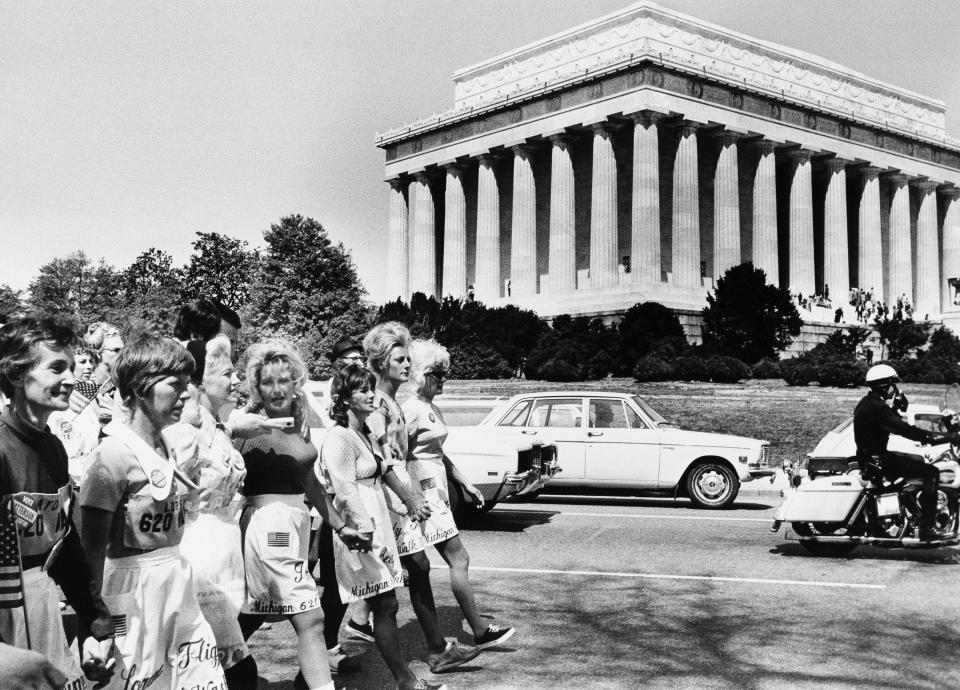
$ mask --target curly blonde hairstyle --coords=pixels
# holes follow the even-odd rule
[[[409,349],[411,342],[411,337],[407,327],[400,323],[395,322],[387,322],[374,326],[363,339],[363,347],[370,369],[379,377],[383,375],[387,361],[393,348],[400,346]]]
[[[248,410],[256,413],[263,409],[263,401],[259,389],[263,368],[268,365],[278,365],[287,366],[295,383],[294,414],[296,418],[302,411],[302,385],[307,379],[307,368],[303,359],[297,348],[287,340],[280,338],[271,338],[252,345],[248,352],[248,359],[246,367],[246,386],[249,397]]]
[[[410,348],[411,366],[410,378],[416,392],[420,392],[423,386],[425,373],[433,371],[442,371],[445,375],[450,367],[450,355],[446,348],[434,340],[417,339],[413,341]]]
[[[94,322],[88,326],[82,338],[84,342],[89,348],[99,351],[107,338],[121,338],[119,329],[115,326],[106,322]]]

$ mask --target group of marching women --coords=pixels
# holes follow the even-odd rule
[[[272,338],[252,346],[246,354],[246,403],[238,408],[234,345],[240,324],[235,312],[203,299],[184,306],[173,339],[145,334],[125,344],[117,328],[105,323],[92,324],[80,341],[61,320],[22,318],[0,327],[0,389],[7,400],[0,415],[0,530],[7,526],[16,539],[5,542],[0,531],[0,687],[30,672],[23,656],[15,669],[3,667],[7,649],[30,648],[45,665],[19,687],[243,690],[257,687],[258,671],[246,641],[266,620],[289,619],[297,635],[297,689],[333,689],[332,673],[359,670],[358,659],[342,654],[338,641],[342,620],[349,614],[344,634],[375,642],[399,689],[442,688],[412,674],[399,644],[397,590],[408,581],[411,605],[425,635],[430,670],[442,674],[509,638],[515,629],[487,624],[478,611],[468,573],[469,558],[450,510],[448,478],[479,506],[484,499],[442,452],[447,429],[433,399],[441,390],[451,363],[445,348],[432,341],[413,341],[401,323],[378,324],[358,343],[346,338],[334,345],[323,440],[311,438],[312,410],[303,390],[308,368],[289,342]],[[446,640],[438,622],[426,549],[433,545],[450,568],[452,591],[473,633],[472,645]],[[61,620],[58,587],[77,615],[76,648],[70,648]],[[401,407],[396,398],[401,385],[412,379],[415,392]],[[12,543],[17,568],[6,567]],[[18,572],[19,581],[1,578]]]

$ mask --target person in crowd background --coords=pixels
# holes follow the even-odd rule
[[[204,374],[198,385],[190,387],[192,415],[182,414],[181,422],[164,429],[164,437],[176,450],[198,444],[199,492],[186,504],[186,521],[180,551],[193,568],[198,598],[202,611],[216,638],[219,658],[230,690],[256,689],[258,679],[257,666],[247,647],[238,619],[244,599],[245,587],[243,558],[240,539],[239,510],[243,503],[238,491],[246,472],[242,456],[233,446],[230,436],[220,419],[221,412],[236,402],[234,390],[236,381],[229,339],[219,334],[206,343],[205,360],[202,367]],[[188,454],[175,452],[177,458]]]
[[[68,458],[69,473],[74,483],[79,484],[84,474],[91,454],[98,444],[101,428],[99,417],[99,407],[96,401],[96,394],[98,387],[93,381],[92,375],[100,361],[96,353],[88,349],[76,349],[75,354],[74,375],[76,379],[68,410],[52,412],[48,420],[48,426],[64,445]]]
[[[365,601],[373,615],[372,635],[382,656],[401,690],[438,690],[446,686],[431,685],[411,672],[401,650],[397,625],[398,603],[394,589],[403,585],[399,557],[382,486],[383,477],[391,474],[393,470],[385,461],[381,448],[365,423],[374,409],[376,379],[372,373],[360,364],[351,363],[335,369],[331,386],[332,398],[331,415],[336,424],[328,431],[321,448],[321,466],[333,496],[333,513],[342,514],[347,526],[355,531],[351,536],[341,527],[337,532],[339,538],[334,541],[336,586],[343,601]]]
[[[442,414],[433,401],[435,396],[441,393],[450,365],[450,358],[446,348],[432,340],[414,340],[410,350],[412,365],[411,380],[417,393],[402,405],[408,439],[408,471],[414,490],[419,491],[431,509],[431,515],[420,523],[426,543],[434,546],[449,567],[451,587],[462,612],[473,632],[475,646],[484,649],[500,644],[514,634],[515,628],[486,624],[478,611],[469,577],[469,555],[462,542],[450,505],[448,478],[457,485],[477,508],[482,508],[484,501],[482,493],[470,483],[442,450],[448,430]]]
[[[396,321],[376,325],[363,340],[365,354],[377,380],[374,412],[366,420],[373,436],[388,454],[387,461],[392,470],[385,478],[385,496],[402,565],[408,572],[411,604],[423,630],[428,649],[428,664],[434,673],[449,671],[476,657],[480,652],[479,648],[445,640],[440,630],[430,579],[430,565],[425,553],[426,544],[419,522],[430,517],[430,508],[419,493],[412,491],[406,467],[407,455],[407,439],[406,422],[395,396],[400,386],[409,380],[410,362],[408,350],[411,340],[407,328]],[[370,635],[368,621],[365,629],[357,625],[358,613],[366,615],[358,606],[347,623],[347,628]]]
[[[96,352],[100,360],[99,364],[91,375],[98,388],[96,401],[99,420],[103,424],[109,423],[112,419],[115,411],[119,409],[121,402],[115,394],[115,388],[112,376],[114,364],[124,344],[118,328],[106,322],[96,322],[89,325],[83,337],[86,347]]]
[[[43,655],[37,652],[19,648],[0,642],[0,687],[33,690],[63,690],[68,678]]]
[[[94,576],[113,615],[123,669],[114,676],[112,688],[148,687],[159,690],[199,687],[224,688],[225,678],[216,653],[216,639],[200,608],[191,568],[179,549],[185,523],[185,502],[188,492],[199,489],[182,467],[196,468],[199,448],[195,445],[178,458],[161,431],[178,421],[188,397],[188,380],[195,364],[189,354],[174,340],[145,335],[124,348],[113,366],[116,384],[127,414],[104,428],[106,436],[97,449],[80,491],[82,539],[90,558]]]
[[[22,566],[23,607],[0,608],[0,640],[21,648],[31,647],[45,656],[69,680],[68,688],[83,688],[82,673],[92,680],[105,681],[110,677],[113,636],[111,620],[74,525],[67,456],[62,444],[50,431],[46,423],[52,412],[67,410],[74,384],[72,347],[76,337],[67,323],[57,319],[21,318],[0,327],[0,389],[11,402],[0,414],[0,498],[6,514],[1,517],[9,529],[14,521]],[[80,659],[70,652],[60,613],[58,585],[77,614],[77,640],[81,655]]]
[[[250,398],[247,410],[279,421],[282,427],[252,438],[238,440],[236,444],[248,468],[243,490],[246,500],[240,520],[246,581],[246,597],[240,622],[246,639],[260,626],[264,615],[285,617],[291,622],[298,636],[297,653],[300,667],[295,686],[312,690],[333,690],[319,596],[307,562],[309,539],[309,517],[305,499],[325,511],[326,498],[313,468],[319,453],[310,441],[301,389],[307,370],[302,358],[291,344],[277,338],[253,345],[249,350],[246,377]]]

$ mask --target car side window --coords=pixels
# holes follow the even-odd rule
[[[645,429],[649,427],[643,420],[629,405],[625,405],[627,424],[629,428],[636,429]]]
[[[517,403],[501,420],[497,426],[525,426],[531,402],[530,400],[525,400]]]
[[[590,428],[629,428],[623,404],[621,400],[611,399],[591,399],[589,409],[589,424]]]
[[[534,402],[527,425],[531,427],[547,427],[580,428],[582,415],[580,399],[541,399]]]

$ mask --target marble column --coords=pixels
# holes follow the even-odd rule
[[[905,295],[912,303],[913,299],[913,277],[908,176],[901,174],[886,175],[892,184],[893,196],[890,209],[886,283],[887,288],[885,300],[892,311],[898,299]]]
[[[408,205],[406,195],[408,180],[404,178],[393,178],[388,181],[390,189],[388,231],[387,242],[387,258],[388,296],[391,301],[399,297],[406,301],[411,296],[408,287]]]
[[[673,169],[672,252],[672,283],[678,286],[689,287],[701,287],[700,243],[698,163],[697,140],[698,123],[685,122],[679,126],[680,138]]]
[[[512,200],[511,247],[510,279],[511,283],[511,295],[520,297],[537,294],[536,223],[536,204],[535,183],[531,160],[534,147],[525,144],[511,147],[514,154]]]
[[[635,124],[633,138],[633,161],[631,235],[631,277],[633,282],[659,283],[661,279],[661,237],[659,162],[659,124],[664,115],[651,111],[643,111],[630,115]]]
[[[592,126],[593,134],[592,177],[589,274],[591,288],[603,288],[616,285],[618,281],[617,169],[613,145],[613,127],[608,123],[599,123]]]
[[[942,299],[943,311],[955,311],[960,310],[960,305],[954,304],[954,288],[947,282],[952,278],[960,278],[960,188],[945,185],[942,190],[946,210],[943,220],[943,245],[941,274],[942,278]]]
[[[547,291],[551,293],[573,292],[576,288],[575,215],[575,202],[574,175],[572,161],[572,148],[573,138],[568,135],[551,135],[551,173],[548,266],[548,282]]]
[[[872,292],[873,300],[885,300],[884,263],[882,248],[879,168],[870,166],[860,168],[863,182],[863,188],[858,211],[858,270],[857,285],[860,289]]]
[[[428,296],[436,294],[435,215],[434,201],[430,184],[430,175],[424,171],[414,174],[413,193],[413,218],[410,236],[410,256],[409,261],[410,293],[421,292]]]
[[[790,191],[789,214],[789,269],[788,284],[791,290],[800,292],[806,297],[815,293],[814,237],[813,232],[811,151],[800,149],[789,152],[793,167],[793,174]]]
[[[777,209],[775,143],[768,140],[761,140],[755,143],[760,155],[753,184],[753,249],[752,256],[754,265],[765,272],[769,283],[781,287],[779,273],[779,249],[777,223]]]
[[[919,191],[920,201],[917,218],[916,233],[916,280],[914,318],[922,319],[927,315],[940,314],[940,271],[937,205],[936,182],[926,180],[911,183]]]
[[[459,164],[445,164],[446,178],[444,213],[444,229],[442,287],[441,294],[458,298],[464,296],[466,289],[466,212],[465,193],[463,185],[463,167]]]
[[[824,249],[823,253],[824,269],[823,273],[825,286],[829,286],[829,294],[834,308],[847,306],[848,302],[850,282],[849,275],[848,227],[847,220],[847,191],[845,167],[850,161],[838,158],[830,158],[825,161],[827,185],[824,207]]]
[[[714,254],[713,277],[715,281],[729,269],[741,263],[741,247],[738,146],[737,142],[741,135],[735,132],[724,131],[717,134],[721,147],[715,172],[714,185]]]
[[[486,301],[499,298],[501,293],[500,278],[500,233],[499,192],[495,172],[495,158],[489,154],[479,157],[477,205],[475,278],[474,282],[476,299]]]

